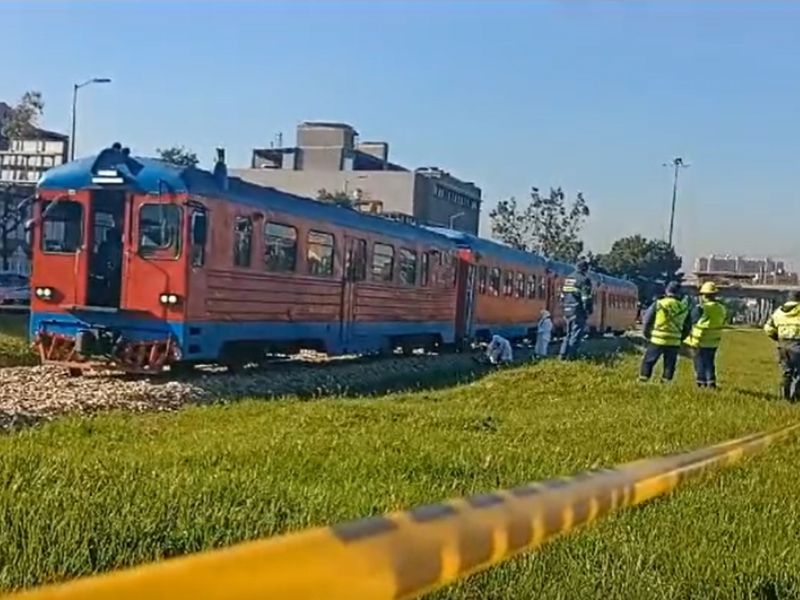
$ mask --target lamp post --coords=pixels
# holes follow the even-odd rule
[[[677,196],[678,176],[680,168],[688,168],[690,165],[684,163],[682,158],[676,157],[669,163],[665,163],[663,166],[673,167],[674,171],[670,219],[668,238],[668,243],[671,247],[673,243],[674,223]]]
[[[106,78],[93,78],[82,83],[73,85],[73,91],[71,117],[70,153],[70,161],[75,160],[75,147],[76,125],[77,99],[78,97],[78,91],[82,88],[92,84],[101,84],[110,83],[112,79]]]
[[[459,213],[454,214],[449,217],[449,228],[452,229],[454,228],[454,224],[457,219],[463,216],[464,216],[465,212],[457,212]]]

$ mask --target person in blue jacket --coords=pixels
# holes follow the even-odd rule
[[[578,262],[576,271],[564,280],[561,291],[561,302],[565,323],[565,333],[559,354],[560,360],[570,360],[575,358],[585,335],[587,321],[593,310],[593,287],[588,275],[588,263],[583,260]]]

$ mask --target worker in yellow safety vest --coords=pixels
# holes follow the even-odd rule
[[[666,287],[665,296],[652,304],[645,313],[642,319],[644,337],[649,341],[640,368],[640,381],[645,382],[650,380],[654,368],[659,359],[663,356],[663,369],[661,381],[665,383],[672,380],[674,376],[679,352],[682,340],[688,332],[687,327],[688,308],[680,298],[680,285],[676,282],[670,282]]]
[[[787,301],[771,315],[764,326],[764,330],[767,335],[778,343],[778,351],[779,359],[782,370],[782,397],[791,402],[796,402],[798,394],[798,384],[800,384],[800,292],[795,291],[790,293]]]
[[[727,311],[724,305],[717,300],[718,288],[713,282],[705,282],[699,290],[700,301],[692,310],[690,316],[691,329],[685,343],[691,348],[696,377],[697,386],[704,388],[717,388],[715,363],[717,350],[719,346],[727,317]]]

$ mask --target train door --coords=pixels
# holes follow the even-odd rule
[[[598,320],[598,332],[600,335],[604,335],[608,327],[608,295],[606,289],[602,289],[599,291],[600,305],[600,312]]]
[[[455,326],[456,340],[463,342],[471,337],[472,324],[474,311],[476,266],[467,260],[459,257],[456,265],[457,271],[457,287],[456,320]]]
[[[89,204],[89,224],[87,284],[85,305],[92,306],[119,309],[122,295],[125,220],[127,196],[125,190],[99,190],[91,192]]]
[[[367,253],[367,241],[363,239],[349,236],[345,236],[344,244],[345,248],[345,261],[342,278],[342,288],[340,312],[340,341],[345,350],[353,344],[353,330],[356,317],[356,308],[358,297],[358,284],[366,279]]]

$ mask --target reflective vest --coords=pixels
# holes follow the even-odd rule
[[[700,307],[702,314],[699,320],[694,324],[686,341],[687,346],[697,348],[715,348],[719,346],[726,317],[726,309],[722,304],[716,301],[701,301]]]
[[[656,302],[656,311],[655,322],[650,337],[650,342],[656,345],[663,346],[680,346],[685,321],[688,315],[688,311],[684,303],[676,298],[672,297],[667,297],[661,299]]]
[[[768,320],[764,327],[764,331],[771,336],[777,335],[778,340],[783,341],[796,340],[800,340],[800,305],[796,302],[788,302],[776,310]]]

